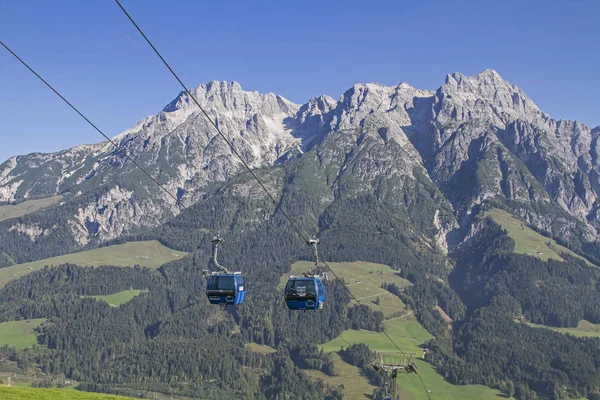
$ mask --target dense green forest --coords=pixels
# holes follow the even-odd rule
[[[166,265],[155,271],[140,268],[128,269],[108,267],[88,268],[66,265],[29,274],[22,279],[8,283],[0,292],[1,318],[5,320],[43,316],[49,320],[40,329],[40,348],[11,353],[10,357],[18,362],[19,367],[25,369],[35,363],[45,372],[61,372],[76,380],[93,383],[81,388],[128,394],[144,385],[163,392],[202,396],[223,393],[222,398],[230,398],[233,392],[237,398],[277,398],[320,399],[327,388],[319,388],[299,371],[297,365],[319,369],[330,374],[334,373],[330,357],[316,350],[316,344],[331,340],[350,326],[379,329],[383,317],[365,307],[348,313],[349,296],[341,281],[325,282],[327,298],[324,309],[314,313],[288,312],[277,285],[281,274],[289,270],[292,260],[310,256],[310,248],[291,235],[286,221],[276,214],[261,225],[245,235],[226,234],[233,242],[246,244],[240,249],[245,256],[244,262],[237,260],[231,251],[223,250],[221,262],[233,269],[240,269],[245,273],[248,296],[242,305],[224,310],[209,305],[204,295],[205,283],[200,271],[208,264],[211,237],[205,234],[188,218],[182,217],[151,233],[168,245],[195,251],[193,255]],[[238,218],[251,219],[256,210],[267,210],[268,203],[261,199],[244,203],[227,196],[216,196],[195,211],[213,225],[231,226],[231,220]],[[149,290],[117,309],[102,302],[79,296],[113,293],[130,288]],[[247,341],[277,347],[278,353],[272,356],[253,353],[243,346]],[[264,250],[278,247],[278,252]]]
[[[48,268],[7,284],[0,292],[0,319],[5,320],[41,317],[48,318],[38,333],[41,347],[22,351],[4,350],[23,370],[37,364],[43,372],[62,373],[83,383],[81,388],[130,395],[142,389],[168,393],[216,398],[278,398],[301,399],[342,398],[339,389],[325,387],[310,380],[301,372],[301,368],[318,369],[331,376],[336,372],[330,356],[318,351],[316,345],[331,340],[347,328],[380,330],[383,315],[364,306],[348,306],[350,298],[343,282],[335,280],[325,281],[326,297],[324,309],[317,312],[289,312],[283,301],[279,279],[297,259],[311,259],[312,250],[295,235],[286,219],[262,196],[235,196],[235,186],[247,184],[248,176],[240,176],[223,185],[213,185],[192,209],[204,226],[185,213],[158,228],[113,241],[156,239],[171,248],[193,252],[189,257],[167,264],[155,271],[142,268],[127,269],[110,267],[83,268],[72,265]],[[398,206],[383,185],[379,197],[367,193],[356,196],[339,195],[333,204],[323,203],[322,198],[329,190],[318,170],[318,156],[300,158],[285,168],[259,171],[264,180],[285,186],[280,200],[287,213],[307,235],[319,234],[323,258],[329,261],[366,260],[392,265],[407,276],[444,273],[443,255],[424,243],[419,228],[436,208],[441,195],[432,188],[420,183],[405,190],[406,205]],[[205,283],[200,271],[209,266],[211,238],[203,227],[218,228],[227,241],[220,255],[221,264],[245,274],[247,297],[242,305],[224,310],[209,305],[204,295]],[[148,291],[117,308],[84,296],[114,293],[130,288]],[[272,355],[254,353],[244,346],[249,341],[274,347],[279,351]],[[39,243],[38,257],[53,255],[53,251],[41,252],[57,244]],[[226,246],[231,243],[245,256],[242,260]],[[321,215],[316,223],[308,215]],[[414,225],[413,233],[404,228]],[[5,249],[20,252],[6,245]]]
[[[268,297],[287,318],[278,319],[278,324],[253,326],[246,324],[252,320],[243,317],[250,309],[230,309],[224,312],[209,305],[204,296],[204,280],[199,272],[203,265],[195,264],[192,257],[168,264],[158,271],[110,267],[88,268],[66,265],[33,273],[20,280],[9,283],[0,293],[2,320],[43,316],[49,319],[40,327],[39,341],[43,347],[18,352],[7,349],[2,350],[24,370],[36,363],[44,372],[65,374],[75,380],[93,382],[98,386],[87,384],[81,388],[110,388],[113,393],[132,394],[126,390],[152,386],[157,391],[206,396],[201,387],[216,395],[224,390],[222,398],[230,398],[232,390],[242,399],[261,395],[271,399],[280,391],[293,393],[295,398],[322,398],[313,384],[299,372],[294,364],[318,369],[330,374],[334,373],[331,359],[316,349],[315,341],[331,340],[351,323],[363,325],[365,313],[347,313],[347,293],[339,282],[325,282],[328,293],[346,301],[327,303],[321,313],[288,313],[281,299],[272,294]],[[150,290],[131,301],[115,308],[103,302],[79,296],[117,292],[130,287]],[[266,356],[248,351],[243,345],[249,341],[275,346],[280,350],[277,356]],[[373,327],[379,329],[380,318],[374,318]],[[190,382],[196,382],[195,390],[188,387]]]
[[[578,259],[567,257],[563,263],[555,260],[541,261],[535,257],[513,254],[514,242],[491,219],[483,222],[481,229],[454,254],[455,266],[449,280],[466,308],[465,316],[454,323],[451,335],[447,341],[436,339],[429,344],[434,351],[427,357],[449,381],[456,383],[481,383],[498,388],[519,399],[562,399],[567,397],[597,396],[600,386],[600,340],[593,338],[578,338],[544,329],[535,329],[515,321],[523,316],[529,320],[553,326],[575,326],[583,318],[599,323],[598,308],[600,297],[597,287],[600,277],[600,270],[589,267]]]
[[[6,347],[0,352],[24,371],[35,366],[47,373],[61,373],[80,382],[80,389],[134,396],[149,391],[192,397],[266,399],[341,399],[341,390],[313,382],[301,370],[308,367],[332,376],[337,373],[331,357],[316,346],[337,337],[345,328],[381,330],[383,316],[365,306],[353,307],[344,283],[333,279],[325,282],[326,295],[325,308],[317,312],[289,312],[284,304],[279,280],[295,260],[311,260],[311,250],[290,228],[289,223],[263,195],[241,196],[237,188],[247,186],[250,178],[244,173],[224,183],[210,185],[191,209],[197,219],[185,213],[156,228],[113,240],[105,245],[134,240],[156,239],[170,248],[193,253],[156,270],[137,268],[59,266],[32,273],[0,289],[0,321],[36,318],[48,319],[39,327],[39,347],[19,351]],[[434,338],[427,346],[433,351],[426,358],[451,382],[459,384],[481,383],[498,388],[519,399],[554,399],[579,396],[593,397],[600,390],[600,340],[568,336],[514,322],[518,318],[553,326],[576,326],[581,319],[600,323],[599,271],[573,258],[545,261],[529,256],[513,254],[514,242],[490,220],[477,221],[478,231],[449,257],[436,248],[430,223],[437,210],[442,220],[452,213],[439,190],[415,170],[413,182],[381,178],[367,184],[375,190],[362,190],[361,183],[321,164],[326,152],[335,150],[333,133],[331,147],[327,143],[284,166],[256,171],[264,181],[281,188],[278,203],[306,235],[317,235],[321,241],[321,257],[329,262],[363,260],[392,266],[413,285],[403,290],[392,284],[384,288],[402,298]],[[227,240],[219,259],[224,266],[244,272],[248,296],[242,305],[223,309],[208,305],[201,270],[210,266],[211,235],[205,228],[219,231]],[[70,236],[50,235],[33,242],[15,232],[0,228],[2,263],[29,261],[68,252],[76,247]],[[17,219],[45,227],[66,225],[66,215],[75,212],[76,202]],[[360,368],[373,385],[381,385],[383,379],[369,367],[370,349],[356,344],[345,350],[341,357]],[[85,296],[110,294],[129,289],[148,290],[117,308]],[[244,345],[252,342],[277,348],[274,354],[254,353]],[[435,307],[439,306],[454,320],[451,330]],[[242,259],[228,245],[240,251]]]

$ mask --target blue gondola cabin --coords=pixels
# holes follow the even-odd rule
[[[244,279],[240,272],[236,272],[232,274],[219,274],[213,273],[207,277],[207,289],[206,293],[209,301],[212,304],[237,305],[242,303],[245,295]]]
[[[292,310],[311,310],[322,309],[325,299],[323,285],[321,279],[317,277],[297,277],[291,276],[289,279],[285,288],[285,300],[289,309]]]

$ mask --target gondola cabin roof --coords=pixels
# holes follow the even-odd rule
[[[239,271],[231,273],[219,272],[213,271],[207,276],[240,276],[243,274]]]

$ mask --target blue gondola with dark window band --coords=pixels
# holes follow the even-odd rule
[[[209,301],[212,304],[237,305],[243,302],[245,294],[244,279],[240,272],[237,272],[232,274],[213,274],[208,276],[207,281],[207,289],[206,293]]]
[[[290,310],[313,310],[322,309],[325,299],[323,285],[321,279],[317,277],[297,277],[291,276],[289,279],[285,288],[285,300],[287,305]]]
[[[214,272],[210,273],[206,270],[202,271],[206,277],[206,294],[210,303],[218,305],[237,305],[243,302],[245,295],[245,286],[243,277],[241,272],[231,272],[219,263],[217,259],[219,244],[223,243],[223,239],[218,235],[212,240],[213,246],[213,260],[214,264],[221,272]]]

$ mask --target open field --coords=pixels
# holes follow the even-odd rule
[[[491,209],[484,214],[490,217],[504,229],[508,231],[509,236],[515,240],[515,253],[524,254],[535,256],[543,260],[553,259],[562,260],[561,254],[565,253],[585,261],[588,265],[593,266],[587,259],[558,244],[555,240],[542,235],[528,227],[526,222],[520,220],[511,214],[501,209]]]
[[[430,364],[417,359],[416,364],[420,375],[427,388],[431,391],[431,399],[458,400],[489,400],[508,399],[505,395],[499,391],[482,385],[453,385],[447,382]],[[403,400],[427,400],[428,398],[419,379],[414,375],[402,375],[398,377],[398,384],[401,389],[399,394]]]
[[[141,290],[124,290],[126,291],[119,292],[114,294],[108,295],[86,296],[99,300],[107,302],[110,306],[114,307],[118,307],[123,304],[128,302],[141,293],[146,292]]]
[[[3,400],[119,400],[132,399],[130,398],[96,393],[82,392],[72,390],[52,389],[43,389],[20,387],[9,387],[0,385],[0,398]]]
[[[344,280],[353,295],[357,297],[361,303],[367,305],[376,310],[382,311],[386,318],[403,311],[406,307],[401,300],[396,296],[381,288],[382,283],[394,283],[402,288],[411,285],[409,281],[401,277],[390,267],[385,265],[365,262],[347,262],[337,263],[333,262],[328,264],[339,278]],[[280,287],[285,287],[286,282],[290,275],[298,275],[312,267],[313,263],[304,261],[300,261],[293,264],[290,273],[286,274],[281,278]],[[329,273],[329,279],[334,279],[333,274]],[[379,297],[379,305],[374,303]]]
[[[62,199],[62,196],[54,196],[52,197],[35,200],[30,200],[14,205],[8,205],[0,206],[0,221],[6,220],[11,218],[15,218],[23,216],[49,206],[56,203]]]
[[[394,341],[403,351],[416,353],[416,363],[420,374],[428,389],[432,391],[432,397],[448,400],[482,400],[501,399],[505,398],[501,392],[482,385],[453,385],[444,380],[431,365],[421,360],[423,353],[419,345],[433,337],[414,319],[413,315],[409,315],[384,322],[384,328]],[[344,340],[337,338],[321,346],[326,352],[339,352],[341,346],[348,347],[348,343],[365,343],[373,350],[393,352],[386,356],[386,361],[403,362],[404,358],[384,334],[363,330],[345,330],[341,336]],[[401,399],[426,400],[427,396],[418,378],[414,375],[399,375],[399,383]],[[337,377],[332,378],[322,375],[327,382],[343,384],[347,387],[365,379],[357,373],[360,371],[346,368],[341,368]],[[363,399],[368,397],[361,396],[348,398]],[[336,369],[338,365],[336,361]]]
[[[264,355],[275,353],[277,350],[267,345],[263,345],[255,343],[249,343],[245,346],[253,352],[261,354],[266,354]]]
[[[579,337],[600,337],[600,324],[594,324],[585,320],[581,320],[576,328],[562,328],[554,327],[526,322],[527,325],[532,327],[549,329],[559,333],[568,334]]]
[[[433,337],[417,321],[412,311],[408,310],[398,297],[383,290],[380,284],[392,282],[401,287],[411,285],[408,281],[400,277],[389,266],[363,262],[346,262],[342,263],[328,263],[337,276],[344,279],[350,290],[361,302],[385,313],[384,329],[404,352],[415,352],[416,362],[423,380],[432,393],[432,398],[450,400],[481,400],[506,399],[499,391],[480,385],[457,386],[446,382],[431,365],[422,360],[423,352],[420,346]],[[331,377],[319,371],[307,370],[308,374],[315,379],[321,380],[333,386],[344,385],[344,398],[352,400],[361,400],[370,398],[374,388],[361,374],[359,369],[345,362],[340,355],[340,349],[354,343],[365,343],[373,350],[394,352],[385,356],[399,362],[403,362],[404,358],[383,333],[364,330],[346,330],[337,338],[318,347],[327,352],[333,352],[335,368],[337,376]],[[398,378],[401,398],[408,400],[426,400],[427,396],[418,378],[413,375],[403,375]],[[281,277],[280,286],[283,287],[290,274],[299,274],[312,266],[311,262],[298,262],[293,264],[291,272]],[[376,306],[373,302],[379,296],[381,308]],[[329,279],[335,278],[329,273]]]
[[[46,320],[43,318],[35,319],[0,323],[0,346],[6,345],[13,346],[19,349],[30,347],[37,343],[36,336],[33,330]]]
[[[151,268],[157,268],[166,263],[180,258],[188,254],[187,253],[170,249],[164,246],[157,241],[143,241],[139,242],[131,242],[120,245],[109,246],[96,249],[59,256],[28,263],[20,264],[0,269],[0,287],[3,287],[8,282],[19,278],[33,271],[41,270],[47,265],[58,265],[66,263],[71,263],[83,266],[99,266],[106,265],[128,267],[133,266],[137,264]]]
[[[362,376],[359,368],[347,363],[336,353],[333,357],[336,372],[338,375],[334,377],[329,376],[320,371],[314,370],[308,370],[306,371],[309,376],[314,379],[323,381],[332,386],[344,385],[344,400],[363,400],[368,398],[372,395],[373,391],[376,387],[370,384],[367,379]]]
[[[412,352],[417,352],[420,358],[422,355],[422,349],[418,346],[433,337],[417,322],[413,314],[406,317],[393,319],[384,322],[385,331],[393,338],[395,343],[405,351]],[[326,352],[339,351],[341,347],[348,347],[348,344],[361,343],[367,344],[372,350],[391,351],[398,351],[395,347],[383,333],[364,330],[354,330],[350,329],[343,332],[338,338],[319,346]]]

